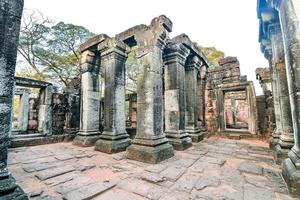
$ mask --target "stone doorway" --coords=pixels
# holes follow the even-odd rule
[[[232,91],[230,92],[226,92],[224,95],[224,114],[225,126],[226,130],[239,131],[249,131],[249,105],[247,99],[246,91]]]

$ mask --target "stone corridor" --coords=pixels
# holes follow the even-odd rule
[[[27,192],[31,199],[68,199],[72,200],[83,199],[95,199],[99,200],[110,199],[138,200],[143,199],[158,199],[162,200],[169,199],[195,199],[216,200],[220,199],[253,200],[267,200],[272,199],[285,200],[294,199],[288,196],[286,186],[281,176],[281,169],[274,162],[271,150],[268,149],[268,144],[258,140],[234,140],[212,137],[196,144],[183,152],[175,151],[175,156],[160,163],[153,165],[126,159],[125,152],[112,155],[94,151],[94,147],[83,148],[67,143],[61,143],[29,147],[10,149],[9,153],[8,166],[20,186]]]

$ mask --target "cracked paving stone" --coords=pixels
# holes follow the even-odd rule
[[[273,200],[274,198],[274,192],[266,189],[264,188],[256,187],[252,185],[248,184],[245,184],[244,187],[244,200]]]
[[[262,175],[263,171],[263,167],[259,165],[249,161],[245,161],[241,163],[238,168],[239,171],[252,174],[261,175]]]
[[[120,200],[118,199],[127,200],[148,200],[148,198],[145,198],[136,194],[123,190],[116,188],[112,188],[104,193],[92,199],[97,200]]]
[[[36,174],[36,177],[40,179],[40,180],[44,180],[57,176],[70,172],[75,170],[76,169],[70,166],[65,166],[67,167],[55,168],[41,171]]]
[[[221,166],[225,164],[226,160],[223,160],[211,157],[204,156],[200,158],[199,161],[202,162],[207,162],[212,164],[216,164]]]
[[[179,179],[174,185],[171,189],[185,192],[189,193],[192,190],[199,179],[200,178],[199,174],[193,173],[188,173],[190,174],[185,174],[179,178]]]
[[[146,168],[145,171],[157,173],[159,173],[167,168],[167,166],[162,164],[154,164],[156,165],[152,165]]]
[[[64,195],[74,190],[78,189],[82,187],[93,183],[94,182],[90,179],[92,178],[86,177],[81,175],[71,180],[55,186],[54,189],[57,193]]]
[[[41,188],[35,188],[35,189],[29,192],[28,191],[29,197],[35,197],[39,196],[43,193],[43,189]]]
[[[202,190],[207,187],[215,187],[219,185],[220,185],[220,179],[217,177],[212,176],[208,176],[204,175],[205,176],[201,176],[197,182],[196,181],[195,188],[198,190]]]
[[[161,174],[146,172],[146,173],[144,172],[141,176],[140,178],[143,180],[153,183],[157,183],[161,182],[166,181],[166,178],[165,177],[160,175]]]
[[[169,180],[174,181],[175,181],[181,177],[184,172],[185,172],[186,168],[181,167],[177,166],[170,166],[170,167],[161,172],[160,174]]]
[[[87,200],[97,196],[102,193],[116,186],[116,183],[114,182],[110,182],[108,183],[96,184],[96,183],[84,186],[76,190],[74,190],[70,192],[63,196],[63,199],[70,200]]]
[[[56,155],[55,158],[61,161],[69,160],[75,158],[73,155],[65,154],[61,154],[63,155]]]
[[[83,171],[87,171],[85,170],[91,169],[97,166],[93,163],[82,163],[84,164],[79,164],[79,166],[76,166],[76,170]]]
[[[136,179],[128,179],[125,181],[120,182],[117,187],[127,191],[130,192],[140,195],[146,198],[153,199],[158,199],[164,194],[166,189],[163,188],[155,184],[150,183],[142,180]]]
[[[71,172],[58,176],[51,178],[48,179],[43,182],[48,185],[55,186],[59,184],[64,183],[68,181],[73,180],[74,178],[79,176],[80,174],[80,173],[76,171],[72,171],[74,172]]]
[[[264,168],[263,171],[264,176],[267,178],[274,189],[274,191],[282,193],[287,194],[288,192],[285,182],[282,177],[280,172],[277,172],[273,170]]]
[[[184,158],[180,158],[180,159],[174,162],[173,165],[177,166],[188,167],[189,167],[195,163],[195,160],[194,159]]]

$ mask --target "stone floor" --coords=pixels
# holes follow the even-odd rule
[[[113,200],[121,199],[126,200],[158,199],[162,200],[177,199],[183,200],[187,199],[220,200],[234,199],[241,200],[265,200],[274,199],[287,200],[292,199],[287,194],[287,188],[281,177],[279,166],[275,164],[266,143],[256,140],[234,140],[215,138],[209,138],[182,152],[177,152],[174,157],[156,165],[147,164],[125,159],[125,153],[110,155],[95,151],[91,148],[83,148],[74,146],[70,143],[62,143],[22,148],[10,149],[9,154],[9,167],[17,181],[31,197],[31,199],[66,199],[75,200],[80,199]]]

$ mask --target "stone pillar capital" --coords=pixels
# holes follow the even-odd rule
[[[165,63],[165,64],[169,64],[174,62],[178,62],[182,65],[184,66],[185,63],[188,55],[189,55],[190,51],[189,49],[182,44],[170,43],[166,46],[165,51],[164,59]]]
[[[202,66],[203,62],[201,61],[199,57],[195,56],[193,56],[189,61],[188,59],[188,63],[185,67],[186,71],[197,69],[195,70],[199,71],[201,66]]]
[[[124,60],[127,58],[127,52],[129,51],[129,47],[127,47],[127,45],[121,41],[118,41],[113,38],[109,39],[108,39],[98,45],[98,49],[100,52],[101,59],[108,59],[112,56],[117,59]]]
[[[83,52],[82,51],[80,59],[81,71],[83,73],[88,72],[92,72],[99,73],[99,64],[100,58],[98,53],[97,52],[89,51],[91,50],[87,50]]]

